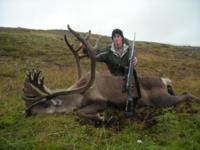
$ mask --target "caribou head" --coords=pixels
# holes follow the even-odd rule
[[[68,113],[76,110],[78,115],[83,118],[99,121],[103,121],[105,118],[99,114],[111,105],[118,106],[124,110],[127,98],[127,93],[122,93],[122,86],[124,81],[123,77],[108,75],[101,74],[96,72],[96,65],[95,50],[97,46],[98,42],[95,47],[91,46],[88,41],[90,35],[90,31],[84,38],[79,34],[73,30],[68,26],[69,32],[87,47],[91,65],[91,72],[83,76],[82,75],[80,65],[80,59],[86,56],[79,53],[81,48],[75,49],[73,45],[69,43],[67,36],[65,34],[64,38],[67,45],[74,55],[77,64],[78,80],[71,86],[67,89],[52,90],[46,87],[44,83],[44,79],[41,74],[41,71],[37,70],[32,70],[27,72],[24,84],[23,93],[24,91],[23,97],[26,107],[26,116],[33,115],[44,113]],[[200,99],[197,97],[186,92],[180,95],[174,95],[173,89],[171,84],[171,80],[167,78],[153,77],[147,77],[139,77],[139,81],[141,90],[141,97],[137,103],[137,107],[145,106],[162,107],[173,106],[181,102],[186,101],[195,101],[200,103]]]

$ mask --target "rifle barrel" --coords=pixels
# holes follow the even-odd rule
[[[131,86],[133,79],[133,74],[134,76],[133,72],[134,66],[132,62],[134,56],[134,52],[135,50],[134,51],[135,44],[135,40],[136,34],[134,31],[134,36],[131,52],[131,54],[129,58],[129,67],[127,79],[127,83],[126,86],[127,90],[131,88]]]

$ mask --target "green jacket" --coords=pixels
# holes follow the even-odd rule
[[[124,40],[123,51],[123,53],[120,57],[118,54],[115,50],[114,48],[114,44],[113,43],[107,46],[106,48],[102,49],[97,49],[96,52],[96,60],[100,62],[104,62],[107,66],[111,74],[115,75],[116,76],[125,76],[123,75],[127,74],[129,65],[129,58],[131,50],[127,39]],[[84,50],[84,52],[85,54],[87,50]]]

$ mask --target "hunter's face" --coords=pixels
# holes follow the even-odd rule
[[[120,36],[122,35],[116,34],[113,36],[113,40],[115,48],[121,48],[123,44],[123,38]]]

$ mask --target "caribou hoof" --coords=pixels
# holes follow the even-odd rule
[[[105,117],[99,113],[97,115],[100,121],[103,122],[105,121]]]

